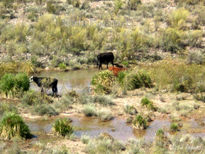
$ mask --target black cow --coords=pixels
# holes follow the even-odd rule
[[[102,69],[102,64],[107,64],[107,70],[108,68],[108,64],[111,63],[114,67],[114,61],[113,63],[114,59],[114,56],[112,52],[107,52],[109,53],[101,53],[98,55],[97,56],[97,64],[99,69]]]
[[[41,87],[41,91],[42,93],[44,92],[44,88],[49,89],[47,88],[52,88],[53,95],[57,95],[58,90],[57,88],[58,80],[54,78],[44,77],[40,77],[32,76],[30,79],[30,80],[35,82],[38,86],[39,87]]]

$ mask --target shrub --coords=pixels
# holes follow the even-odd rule
[[[91,83],[94,87],[95,92],[99,93],[103,93],[107,94],[111,92],[111,89],[114,84],[115,80],[115,75],[114,77],[113,73],[108,70],[104,71],[102,71],[97,74],[93,76]]]
[[[198,51],[193,51],[189,52],[188,56],[187,57],[187,63],[190,64],[203,64],[205,61],[205,56],[202,51],[200,51],[196,50]]]
[[[66,64],[65,63],[61,63],[57,66],[61,69],[66,69]]]
[[[122,150],[125,150],[125,147],[120,143],[114,140],[109,139],[109,137],[107,138],[103,138],[105,139],[100,138],[96,139],[90,141],[86,146],[85,152],[90,154],[99,153],[97,154],[106,153],[122,153]]]
[[[96,111],[95,107],[90,105],[86,105],[83,110],[83,112],[85,115],[86,116],[91,117],[92,116],[96,116],[97,114],[96,115]]]
[[[30,131],[28,126],[24,123],[23,119],[18,115],[16,113],[8,112],[9,113],[5,113],[0,123],[0,134],[1,138],[6,139],[10,139],[16,136],[23,137],[21,138],[26,138],[26,139],[31,137]]]
[[[102,121],[109,121],[113,119],[114,118],[112,114],[109,110],[100,110],[97,114],[98,118]]]
[[[201,0],[174,0],[176,4],[177,3],[182,4],[195,5],[205,1]]]
[[[138,5],[141,4],[141,0],[127,0],[127,8],[131,10],[137,10]]]
[[[44,115],[53,116],[58,115],[58,111],[57,113],[56,110],[54,108],[47,104],[41,104],[34,107],[35,114],[36,113],[42,116]]]
[[[146,119],[141,116],[142,115],[138,115],[134,118],[133,123],[134,128],[141,129],[146,129],[148,127]]]
[[[46,7],[46,8],[49,13],[56,14],[57,13],[57,9],[53,2],[51,0],[47,2]]]
[[[134,115],[138,113],[135,107],[133,106],[127,105],[124,107],[124,111],[129,114],[132,115]]]
[[[164,30],[162,34],[161,42],[161,46],[165,51],[169,51],[173,53],[175,53],[181,49],[185,48],[184,47],[182,42],[183,40],[182,38],[184,34],[184,32],[175,28],[168,28]]]
[[[20,92],[23,92],[28,90],[30,86],[29,79],[27,75],[23,73],[18,73],[16,76],[12,74],[7,74],[7,73],[1,78],[0,83],[0,90],[6,94],[6,97],[10,91],[11,92],[13,96],[16,92],[16,94]]]
[[[170,22],[172,27],[180,29],[184,27],[182,26],[185,26],[185,23],[187,19],[187,18],[189,15],[189,11],[183,8],[180,8],[172,12],[171,16],[170,17]]]
[[[158,129],[156,133],[156,136],[160,138],[163,138],[165,134],[163,130],[162,129]]]
[[[114,3],[114,11],[116,15],[118,13],[120,9],[122,9],[123,2],[121,1],[123,0],[115,0]]]
[[[74,131],[72,126],[71,125],[70,120],[66,119],[60,119],[56,120],[53,127],[55,132],[59,134],[59,135],[66,136],[70,136],[73,132]]]
[[[18,113],[18,110],[15,105],[12,104],[7,102],[1,102],[0,105],[0,118],[1,116],[4,112],[7,112]]]
[[[147,73],[143,71],[139,71],[139,72],[135,74],[131,73],[127,75],[125,81],[126,79],[126,83],[125,83],[128,90],[132,90],[137,89],[142,87],[146,87],[149,88],[153,87],[152,81],[150,77]]]
[[[94,96],[93,101],[105,106],[111,105],[115,105],[114,104],[112,101],[112,100],[105,96],[101,96],[97,95],[98,96]]]
[[[203,32],[200,30],[191,30],[193,31],[189,31],[187,35],[187,37],[188,45],[194,47],[201,47],[203,40]]]
[[[151,110],[156,111],[156,109],[153,104],[153,102],[149,100],[149,99],[145,97],[145,99],[144,97],[141,101],[141,105],[144,106],[148,107],[147,108]]]
[[[15,77],[15,86],[16,90],[28,91],[30,86],[30,82],[28,76],[24,73],[18,73]]]
[[[174,132],[179,131],[179,125],[176,123],[171,123],[170,128],[171,131]]]
[[[87,144],[89,143],[90,137],[85,135],[81,136],[81,139],[82,143]]]
[[[43,103],[43,99],[41,97],[40,93],[33,91],[27,91],[29,92],[25,93],[22,99],[22,103],[30,106],[33,105],[42,104]]]
[[[6,74],[1,78],[0,83],[0,90],[4,92],[6,95],[7,97],[8,95],[8,93],[12,91],[15,85],[15,76],[12,74]]]
[[[193,91],[193,87],[192,84],[193,86],[193,81],[191,77],[189,76],[181,76],[183,77],[174,80],[173,85],[173,90],[179,91],[182,92],[188,92]]]

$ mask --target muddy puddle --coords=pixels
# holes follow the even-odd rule
[[[95,118],[79,117],[71,117],[72,121],[72,125],[75,128],[74,135],[78,137],[79,138],[84,135],[90,136],[92,138],[96,137],[102,133],[107,133],[109,134],[116,139],[121,141],[124,142],[129,141],[127,140],[131,138],[138,139],[143,138],[147,142],[151,142],[154,140],[157,130],[161,128],[165,130],[167,135],[169,132],[170,122],[167,120],[154,120],[145,131],[143,130],[139,130],[133,129],[131,125],[126,123],[127,122],[123,119],[119,119],[117,118],[111,121],[107,122],[101,122],[97,119]],[[54,122],[54,118],[53,120],[46,120],[32,121],[26,122],[31,130],[31,131],[35,136],[35,140],[46,138],[47,138],[46,134],[50,134],[52,131],[52,126]],[[198,124],[192,121],[187,121],[189,122],[184,123],[184,125],[190,125],[189,129],[199,128]],[[190,133],[188,134],[192,134],[193,136],[200,137],[205,137],[205,132],[196,132]],[[183,129],[178,133],[180,134],[184,134],[188,133],[187,131]]]
[[[50,77],[57,78],[58,80],[58,93],[61,94],[68,92],[66,91],[74,90],[78,92],[82,92],[89,89],[91,80],[93,76],[97,71],[98,70],[78,70],[74,71],[62,72],[49,71],[45,71],[39,74],[38,76],[45,77]],[[31,89],[38,90],[40,91],[40,89],[35,83],[31,83]],[[47,92],[50,93],[51,93],[51,89]]]

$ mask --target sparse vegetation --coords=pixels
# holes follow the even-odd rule
[[[70,121],[67,119],[60,119],[56,120],[53,127],[55,132],[59,134],[60,135],[64,136],[68,136],[72,134],[73,132],[73,127],[71,125]]]

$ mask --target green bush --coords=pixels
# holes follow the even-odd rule
[[[172,27],[179,29],[183,28],[185,26],[187,18],[189,15],[189,11],[183,8],[180,8],[172,12],[171,16],[170,14],[170,20],[169,18]]]
[[[125,79],[126,81],[126,83],[125,83],[128,90],[132,90],[137,89],[143,87],[149,88],[153,87],[153,85],[152,81],[150,77],[147,73],[143,71],[139,71],[139,72],[135,74],[133,73],[128,74]]]
[[[66,69],[66,64],[65,63],[61,63],[57,66],[61,69]]]
[[[145,97],[145,99],[144,97],[141,101],[141,105],[144,106],[148,107],[147,108],[151,110],[156,111],[156,107],[154,107],[153,102],[149,100],[149,99]]]
[[[173,90],[183,92],[189,92],[193,91],[194,87],[193,86],[193,79],[189,76],[182,76],[182,77],[175,79],[173,83]]]
[[[97,74],[93,76],[91,83],[94,87],[95,92],[98,93],[103,93],[107,94],[111,92],[111,89],[115,82],[115,77],[111,71],[107,70],[106,71],[102,71]]]
[[[70,136],[73,132],[74,131],[72,126],[71,125],[70,120],[66,119],[60,119],[56,120],[53,127],[55,132],[59,134],[59,135],[66,136]]]
[[[0,137],[4,139],[10,139],[16,136],[24,138],[26,138],[26,139],[31,137],[30,131],[28,126],[24,123],[23,119],[18,115],[16,113],[8,112],[9,113],[5,113],[0,123]]]
[[[8,95],[8,94],[10,91],[11,93],[15,85],[15,76],[12,74],[6,74],[1,78],[0,83],[0,90],[6,94],[7,97]]]
[[[148,127],[147,120],[140,115],[138,115],[134,118],[133,123],[134,128],[141,129],[146,129]]]
[[[163,130],[162,129],[158,129],[156,133],[156,136],[160,138],[163,138],[165,134]]]
[[[16,90],[28,91],[30,86],[30,82],[28,76],[24,73],[18,73],[15,77],[15,86]]]
[[[161,41],[161,45],[162,49],[166,50],[164,51],[169,51],[173,53],[175,53],[181,49],[185,49],[184,48],[183,40],[184,32],[175,28],[168,28],[163,31]]]
[[[176,123],[171,123],[170,128],[170,129],[172,132],[176,132],[179,131],[179,125]]]
[[[23,73],[18,73],[16,76],[12,74],[6,74],[1,78],[0,83],[0,90],[6,94],[7,97],[8,95],[8,93],[12,93],[12,95],[22,92],[29,90],[30,84],[29,79],[27,75]]]

